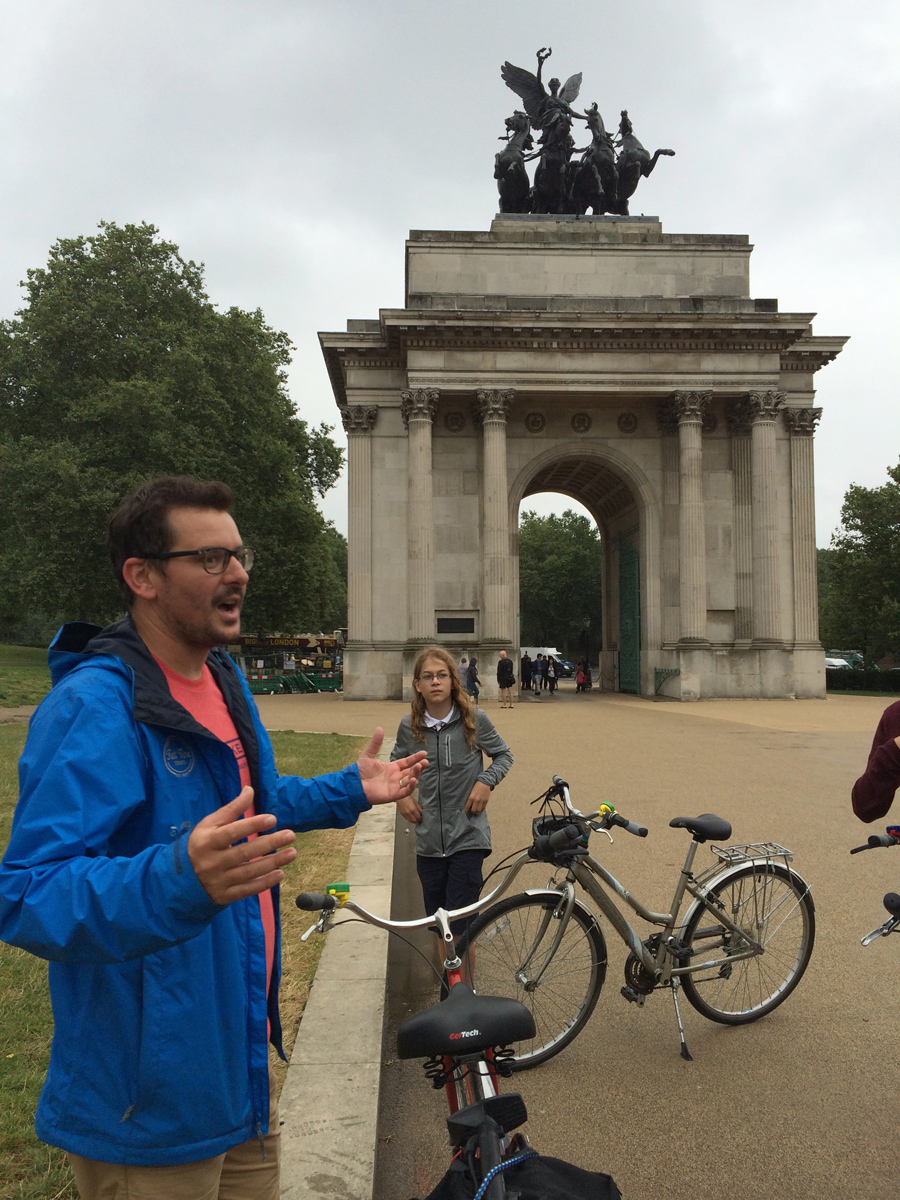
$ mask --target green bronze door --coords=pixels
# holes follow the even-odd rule
[[[640,695],[640,586],[638,553],[627,536],[619,535],[619,691]]]

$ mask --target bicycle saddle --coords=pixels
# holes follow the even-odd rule
[[[691,832],[695,840],[703,844],[709,839],[714,839],[718,841],[726,841],[732,836],[732,826],[728,821],[712,814],[704,814],[693,818],[681,817],[672,819],[668,824],[673,828],[685,828]]]
[[[457,1056],[535,1037],[536,1029],[532,1014],[523,1004],[508,998],[477,995],[467,983],[459,982],[451,989],[447,999],[407,1018],[399,1027],[397,1035],[398,1057],[402,1059],[438,1056]]]

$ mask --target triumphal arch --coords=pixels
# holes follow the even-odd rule
[[[477,655],[484,683],[492,682],[500,648],[515,658],[519,645],[517,528],[520,502],[536,492],[555,491],[578,500],[592,513],[603,535],[603,611],[599,678],[604,689],[677,698],[824,696],[824,658],[818,638],[812,441],[822,410],[814,406],[814,374],[840,352],[846,338],[813,336],[810,313],[780,313],[776,300],[751,298],[747,236],[666,234],[656,217],[558,215],[504,212],[484,232],[413,231],[406,245],[406,307],[382,310],[377,320],[349,320],[346,332],[319,335],[349,443],[349,643],[344,664],[346,698],[408,698],[412,662],[419,647],[433,642]]]

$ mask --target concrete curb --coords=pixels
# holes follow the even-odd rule
[[[364,923],[356,923],[327,937],[298,1033],[281,1097],[281,1196],[295,1200],[371,1200],[373,1192],[389,934]],[[396,810],[391,803],[374,808],[360,817],[350,854],[348,877],[352,897],[371,912],[390,917]],[[387,739],[378,758],[388,761],[394,741]]]

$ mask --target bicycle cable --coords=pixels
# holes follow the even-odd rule
[[[394,930],[386,930],[390,935],[398,938],[423,958],[439,983],[443,986],[445,982],[441,972],[434,965],[434,964],[424,952],[404,935]],[[350,923],[360,923],[368,925],[371,924],[360,917],[346,917],[336,924],[331,928],[338,928],[342,925]]]
[[[510,1167],[533,1157],[537,1157],[537,1151],[532,1150],[500,1163],[491,1169],[484,1178],[481,1185],[472,1200],[481,1200],[486,1190],[492,1181],[500,1172],[504,1171]]]

